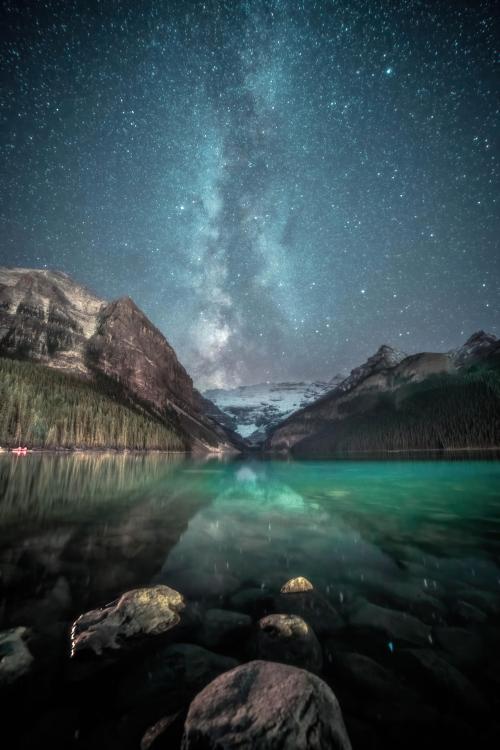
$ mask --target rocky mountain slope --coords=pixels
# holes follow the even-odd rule
[[[344,379],[340,376],[336,376],[329,381],[268,383],[237,387],[232,389],[214,389],[206,391],[203,395],[218,407],[220,420],[220,411],[225,415],[226,423],[252,444],[259,444],[264,441],[268,432],[293,413],[320,398],[337,386]]]
[[[129,297],[110,302],[98,298],[64,273],[44,270],[0,268],[0,355],[34,361],[96,383],[105,378],[119,385],[123,397],[141,406],[155,417],[176,425],[178,431],[193,449],[222,450],[240,447],[242,443],[238,437],[207,414],[207,402],[193,386],[191,379],[167,341]]]
[[[361,366],[353,370],[349,376],[332,391],[314,403],[295,413],[271,431],[264,448],[271,451],[290,451],[296,455],[309,456],[326,456],[345,451],[430,449],[494,447],[500,445],[500,343],[495,336],[480,331],[472,336],[457,350],[445,353],[424,353],[406,356],[388,346],[383,346]]]

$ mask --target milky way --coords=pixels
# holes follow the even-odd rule
[[[0,261],[8,265],[58,268],[73,275],[106,298],[130,294],[164,333],[199,386],[332,376],[361,362],[384,341],[408,352],[450,349],[479,327],[499,333],[498,81],[495,77],[495,40],[498,36],[493,2],[355,0],[351,1],[145,2],[106,1],[16,2],[2,2],[2,91],[0,99],[2,158]]]

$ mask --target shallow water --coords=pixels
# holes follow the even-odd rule
[[[345,628],[321,635],[324,657],[323,675],[340,698],[353,744],[358,747],[400,746],[405,732],[390,699],[342,668],[342,653],[362,653],[382,666],[432,713],[407,716],[404,726],[418,725],[419,736],[438,746],[448,736],[456,745],[474,740],[475,746],[490,746],[497,729],[500,676],[500,462],[493,460],[350,460],[317,462],[192,460],[158,455],[0,455],[0,629],[23,625],[32,629],[36,655],[41,654],[52,676],[41,703],[31,702],[34,729],[18,731],[19,747],[30,747],[45,734],[53,746],[100,747],[98,736],[89,729],[105,719],[84,711],[82,704],[61,706],[60,691],[64,684],[70,623],[80,613],[110,601],[129,588],[164,582],[203,606],[238,609],[250,590],[250,613],[255,617],[280,606],[259,602],[257,589],[276,597],[282,584],[292,576],[305,575],[342,618]],[[447,695],[446,681],[410,669],[404,658],[415,647],[436,652],[479,694],[480,706],[465,693],[459,701]],[[425,626],[427,642],[415,644],[386,628],[373,627],[352,615],[367,603],[412,616]],[[247,652],[235,653],[228,643],[228,652],[244,661]],[[47,724],[47,712],[57,718]]]

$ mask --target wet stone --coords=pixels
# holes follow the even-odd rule
[[[473,684],[455,667],[431,649],[403,649],[395,653],[395,660],[406,675],[413,678],[414,684],[419,686],[422,693],[429,700],[434,699],[442,705],[451,706],[458,705],[470,711],[482,711],[484,707],[483,699]]]
[[[471,623],[476,624],[480,624],[486,622],[487,618],[486,614],[478,607],[463,600],[459,600],[452,606],[452,613],[456,619],[465,624]]]
[[[287,581],[281,588],[280,593],[284,594],[291,593],[302,593],[308,591],[312,591],[314,588],[311,582],[304,577],[300,576],[299,577],[293,578]]]
[[[322,665],[322,652],[320,644],[311,627],[300,617],[296,615],[280,614],[273,614],[265,617],[258,622],[255,640],[255,650],[258,659],[287,663],[314,672],[320,672]]]
[[[99,656],[107,649],[120,649],[131,639],[139,637],[160,635],[170,630],[181,622],[181,613],[186,605],[184,598],[180,593],[166,586],[160,585],[153,587],[133,590],[125,593],[115,602],[103,608],[90,611],[80,616],[72,625],[71,638],[72,656],[82,651],[90,650]]]
[[[275,606],[274,598],[272,594],[269,590],[255,587],[242,590],[233,595],[230,599],[230,605],[234,610],[241,611],[257,618],[274,610]]]
[[[399,642],[418,645],[430,644],[431,633],[430,628],[413,616],[403,612],[389,609],[365,602],[352,610],[349,615],[349,625],[354,628],[377,631],[391,642]]]
[[[402,687],[397,677],[368,656],[357,653],[334,653],[332,659],[332,674],[335,680],[340,680],[355,690],[356,694],[361,694],[378,698],[385,696],[393,697],[401,693]]]
[[[178,746],[182,740],[183,729],[182,712],[179,711],[163,717],[146,730],[140,744],[140,750],[160,750],[163,748]]]
[[[321,594],[314,590],[302,593],[282,594],[277,598],[276,605],[277,611],[288,614],[292,614],[300,616],[310,625],[317,636],[322,637],[331,635],[344,627],[344,621],[332,604]]]
[[[223,674],[207,686],[191,703],[185,725],[182,750],[228,750],[236,747],[243,750],[323,750],[328,747],[337,750],[350,750],[351,746],[347,733],[338,701],[330,688],[319,678],[306,671],[289,665],[259,661],[253,661]]]
[[[23,627],[9,629],[0,632],[0,687],[10,686],[29,672],[33,664],[34,658],[26,644],[26,640],[29,634],[28,628]]]
[[[200,690],[220,674],[239,665],[235,659],[217,654],[197,645],[185,643],[177,643],[161,649],[143,660],[140,665],[129,673],[123,680],[120,686],[118,701],[121,706],[134,706],[139,703],[152,701],[157,698],[166,698],[169,694],[189,700]]]
[[[452,658],[457,665],[465,668],[472,665],[479,665],[483,659],[484,653],[482,641],[480,637],[473,633],[463,628],[455,627],[439,627],[434,630],[434,636],[437,644],[443,648]]]
[[[201,629],[197,637],[197,641],[208,649],[213,648],[221,648],[230,645],[239,639],[243,639],[249,634],[252,625],[252,621],[249,615],[243,613],[219,609],[210,609],[205,612]]]

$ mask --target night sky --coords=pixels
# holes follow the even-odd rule
[[[448,350],[480,328],[499,334],[500,249],[498,137],[499,87],[494,55],[499,35],[494,2],[354,0],[143,1],[75,0],[1,3],[1,140],[0,263],[65,270],[107,299],[129,294],[164,333],[199,386],[330,377],[365,360],[383,342],[408,352]]]

